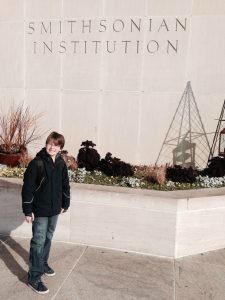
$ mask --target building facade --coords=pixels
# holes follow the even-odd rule
[[[3,108],[8,106],[11,102],[18,103],[24,101],[33,110],[44,114],[39,125],[44,130],[56,130],[64,133],[66,140],[66,149],[76,157],[81,142],[88,139],[97,144],[97,149],[103,158],[107,152],[128,162],[135,164],[146,164],[155,163],[164,139],[188,81],[190,81],[208,138],[211,143],[217,122],[225,96],[225,36],[223,31],[225,24],[225,2],[221,0],[173,0],[169,1],[159,0],[16,0],[0,0],[0,32],[1,36],[0,59],[0,103]],[[34,153],[44,142],[44,137],[37,145],[29,150]]]

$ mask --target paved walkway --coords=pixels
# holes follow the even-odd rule
[[[9,300],[29,300],[33,300],[42,298],[49,299],[64,300],[68,299],[79,300],[132,300],[136,299],[165,300],[225,300],[225,249],[175,260],[159,258],[111,250],[57,242],[53,242],[50,264],[56,271],[56,276],[52,277],[43,277],[43,280],[51,291],[45,295],[39,295],[34,292],[26,285],[27,273],[27,267],[29,244],[29,239],[15,238],[0,236],[0,281],[1,285],[0,292],[0,299]]]

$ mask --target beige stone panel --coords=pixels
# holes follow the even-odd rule
[[[178,214],[177,221],[176,252],[175,256],[178,257],[190,255],[208,251],[218,249],[225,248],[225,235],[224,230],[220,230],[225,227],[225,222],[224,218],[225,208],[222,207],[217,209],[204,209],[182,213]]]
[[[41,139],[36,142],[31,144],[28,148],[31,154],[35,155],[41,148],[45,146],[46,136],[52,131],[60,131],[60,96],[58,91],[52,90],[40,90],[28,89],[26,92],[25,103],[30,106],[32,111],[38,114],[42,115],[38,123],[38,127],[40,131],[44,133]]]
[[[14,103],[14,104],[18,104],[23,102],[24,100],[24,90],[23,88],[19,89],[21,88],[16,89],[10,88],[1,89],[0,87],[0,106],[2,106],[6,108],[10,106],[10,105]]]
[[[146,1],[147,5],[147,14],[151,16],[152,15],[162,16],[181,15],[186,15],[191,13],[192,5],[193,0],[181,0],[183,1],[177,0],[172,0],[168,1],[160,0],[154,1],[156,0],[148,0]]]
[[[76,157],[82,141],[91,140],[97,144],[98,118],[98,103],[99,93],[93,92],[84,92],[68,91],[64,91],[62,98],[62,105],[61,109],[62,117],[62,131],[65,135],[66,141],[65,149],[67,149],[71,155]]]
[[[221,30],[225,25],[225,16],[205,16],[201,17],[193,17],[192,20],[189,50],[187,69],[187,77],[190,78],[193,83],[196,87],[200,93],[211,93],[209,94],[218,93],[224,93],[225,89],[224,87],[225,75],[225,62],[224,58],[225,46],[225,36],[222,34],[220,34]]]
[[[28,55],[27,57],[26,66],[27,64],[26,73],[26,87],[29,88],[37,88],[52,89],[56,89],[60,87],[60,59],[50,55],[42,56]]]
[[[63,1],[63,17],[66,18],[70,18],[72,19],[82,17],[85,19],[92,17],[101,16],[103,15],[103,1],[105,0],[96,0],[94,1],[90,0],[66,0],[68,1]]]
[[[175,226],[175,215],[172,213],[164,213],[157,211],[144,210],[123,206],[110,205],[110,210],[108,205],[94,205],[90,203],[82,204],[78,202],[79,198],[76,196],[77,201],[72,203],[73,209],[71,212],[71,232],[74,232],[71,236],[71,242],[103,247],[147,253],[153,255],[172,257],[174,256]]]
[[[140,1],[132,0],[108,0],[104,1],[105,8],[104,6],[105,15],[108,16],[114,16],[117,18],[121,16],[135,16],[144,15],[146,10],[145,7],[145,0],[138,0]]]
[[[47,19],[51,19],[61,18],[62,0],[25,0],[25,10],[26,18],[29,19],[38,19],[42,20]]]
[[[126,187],[99,185],[90,184],[74,183],[71,182],[72,199],[74,200],[78,199],[79,202],[84,204],[91,203],[94,205],[104,205],[127,206],[135,208],[140,209],[173,213],[176,213],[179,206],[179,211],[187,210],[187,199],[179,199],[182,197],[189,197],[193,195],[193,190],[185,191],[187,193],[185,195],[183,191],[171,191],[168,195],[168,192],[164,191],[153,190],[147,189],[137,189]],[[218,191],[214,191],[214,195],[219,192]],[[198,196],[201,195],[198,189]],[[221,202],[217,201],[217,205]],[[200,192],[204,193],[205,190]]]
[[[187,202],[188,210],[189,211],[194,210],[192,211],[207,209],[224,209],[225,207],[225,202],[223,194],[222,196],[214,196],[212,202],[212,196],[214,191],[215,194],[215,189],[211,188],[207,190],[209,194],[208,197],[194,198],[188,199],[188,204]],[[222,190],[224,193],[224,189],[222,186]],[[210,194],[211,191],[211,196]]]
[[[20,196],[21,188],[21,182],[16,181],[11,185],[7,189],[7,182],[5,186],[5,181],[1,179],[0,185],[1,183],[1,202],[0,233],[5,235],[9,235],[19,228],[24,222],[24,217],[22,213],[21,206],[21,194]]]
[[[116,21],[112,18],[108,19],[108,24],[104,42],[103,59],[104,63],[103,78],[103,88],[107,90],[140,91],[141,87],[141,79],[143,59],[143,41],[145,29],[145,20],[141,18],[140,25],[140,31],[131,23],[130,18],[125,17],[120,19],[120,21]],[[132,18],[138,27],[139,24],[139,18]]]
[[[102,51],[101,38],[102,38],[101,34],[96,31],[97,19],[91,21],[90,33],[87,27],[83,29],[83,25],[82,20],[78,20],[77,26],[74,25],[74,29],[72,33],[70,33],[70,27],[66,26],[63,34],[63,38],[66,42],[66,53],[62,54],[62,60],[63,58],[62,67],[62,85],[64,89],[83,90],[100,90],[100,82],[102,63],[102,57],[101,53]],[[84,24],[89,24],[89,21]],[[92,42],[97,41],[99,42]]]
[[[140,94],[135,92],[105,92],[103,96],[103,100],[101,108],[100,117],[100,147],[102,152],[104,156],[108,152],[112,153],[112,155],[120,158],[128,162],[132,163],[136,163],[137,140],[138,128],[138,118],[139,102]]]
[[[124,48],[125,44],[120,41],[116,41],[116,46],[118,50],[114,53],[108,53],[104,55],[104,60],[103,83],[103,89],[107,90],[130,91],[140,91],[141,87],[141,57],[134,53],[126,54],[124,52]],[[132,47],[135,47],[134,42]]]
[[[22,88],[24,83],[24,55],[23,26],[23,22],[16,22],[14,23],[2,23],[0,27],[0,34],[2,42],[0,49],[0,63],[1,67],[0,78],[0,88]]]
[[[143,91],[162,92],[172,92],[181,90],[184,86],[186,71],[186,65],[188,41],[189,19],[185,21],[185,17],[178,18],[182,25],[182,26],[177,23],[176,18],[168,17],[165,22],[166,26],[162,25],[162,18],[152,18],[152,31],[147,33],[145,37],[144,51],[143,76]]]
[[[61,36],[57,32],[56,28],[57,22],[52,22],[52,31],[51,35],[49,29],[49,22],[45,22],[46,31],[48,27],[48,32],[46,33],[42,30],[42,26],[40,22],[36,22],[32,23],[27,22],[25,31],[26,47],[26,88],[32,88],[53,89],[60,88],[61,62],[61,53],[59,53],[62,49],[60,46],[60,42]],[[29,26],[34,28],[34,30],[29,28]]]
[[[225,2],[222,0],[216,0],[212,1],[210,0],[196,0],[194,1],[193,2],[193,7],[192,11],[193,15],[221,15],[221,14],[225,15]]]
[[[63,74],[62,82],[62,86],[64,89],[83,90],[100,90],[100,80],[101,58],[100,54],[91,53],[87,54],[83,53],[72,54],[65,55],[63,58],[62,74]],[[83,49],[84,44],[81,40],[80,44]],[[93,50],[90,41],[89,44]]]
[[[181,93],[176,94],[162,93],[144,93],[141,98],[140,109],[140,121],[139,134],[138,151],[137,149],[139,163],[151,164],[155,163],[168,130],[173,117],[180,100]]]
[[[0,0],[0,21],[8,21],[23,20],[24,18],[24,1],[22,0],[16,0],[18,1],[12,0]]]

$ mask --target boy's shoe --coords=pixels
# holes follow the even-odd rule
[[[41,280],[38,281],[34,283],[28,282],[28,286],[37,293],[40,294],[45,294],[49,292],[49,289],[45,286]]]
[[[44,267],[44,274],[47,276],[54,276],[55,275],[55,271],[50,267],[49,266],[47,263]]]

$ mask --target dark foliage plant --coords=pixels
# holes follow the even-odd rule
[[[196,182],[196,178],[199,174],[200,173],[198,170],[194,169],[191,167],[188,168],[184,168],[178,165],[174,165],[173,167],[167,167],[166,175],[166,179],[174,182],[185,183],[192,183]]]
[[[88,171],[92,171],[98,169],[99,162],[100,160],[100,156],[97,150],[92,147],[97,146],[91,141],[86,140],[85,142],[82,142],[81,147],[78,154],[77,159],[78,168],[84,168]]]
[[[128,177],[129,176],[133,176],[134,174],[134,170],[132,166],[128,163],[122,161],[118,158],[114,157],[112,157],[112,154],[108,152],[103,160],[102,158],[99,165],[101,171],[107,175],[108,176],[115,176],[115,177],[119,176],[123,177],[124,176]]]
[[[212,158],[209,162],[208,167],[204,169],[201,173],[202,176],[206,176],[206,175],[210,177],[221,177],[225,176],[225,158],[217,156],[217,157]]]
[[[79,154],[78,152],[77,160],[78,168],[84,168],[88,171],[92,171],[96,169],[98,169],[100,158],[100,156],[96,149],[92,148],[97,145],[95,144],[91,141],[85,140],[87,141],[83,141],[81,145],[83,147],[79,149]]]

